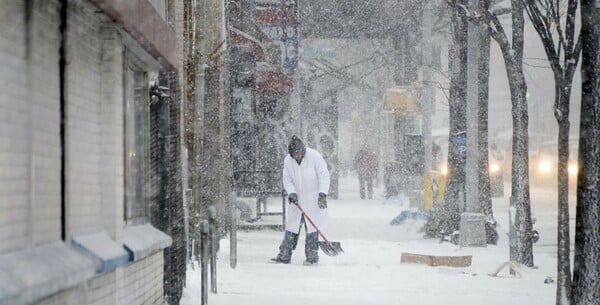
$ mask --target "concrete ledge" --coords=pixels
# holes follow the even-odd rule
[[[177,38],[173,30],[170,29],[166,22],[157,12],[153,5],[147,0],[89,0],[97,6],[108,16],[123,26],[125,30],[151,54],[156,58],[167,68],[172,70],[177,68],[179,59],[177,52]]]
[[[136,261],[153,254],[171,245],[172,241],[171,237],[160,231],[149,224],[143,224],[145,225],[129,226],[124,229],[124,246],[129,254],[129,261]]]
[[[84,251],[92,256],[99,261],[96,271],[98,273],[102,273],[109,272],[115,269],[119,266],[125,264],[129,261],[129,257],[128,252],[124,249],[122,245],[119,245],[115,242],[104,232],[82,236],[77,236],[72,238],[73,245],[79,247]]]
[[[472,255],[464,256],[440,256],[428,255],[409,253],[401,253],[401,263],[409,263],[424,264],[430,266],[439,266],[462,267],[466,267],[471,266],[472,260]]]
[[[93,259],[60,242],[49,244],[5,254],[0,256],[0,304],[29,304],[63,290],[84,282],[95,276],[96,264]]]

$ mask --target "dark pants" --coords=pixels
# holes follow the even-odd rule
[[[299,234],[288,231],[285,231],[284,238],[279,248],[279,252],[278,256],[281,260],[288,261],[291,259],[292,253],[295,249],[297,245],[298,241]],[[318,254],[318,235],[317,231],[312,233],[307,233],[305,239],[305,252],[306,260],[310,262],[316,263],[319,259]],[[304,219],[302,219],[301,224],[304,223]]]
[[[368,198],[368,199],[372,199],[373,191],[373,177],[364,175],[359,175],[359,179],[360,195],[361,199],[365,199],[365,191],[367,192]]]

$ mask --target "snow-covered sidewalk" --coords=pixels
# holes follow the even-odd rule
[[[229,268],[229,239],[222,240],[218,263],[218,294],[208,294],[209,304],[259,304],[263,305],[300,304],[374,304],[378,305],[395,304],[425,305],[430,304],[492,305],[521,304],[554,304],[555,284],[545,284],[544,279],[549,276],[555,279],[556,267],[556,244],[555,237],[556,209],[554,204],[546,203],[534,207],[534,215],[539,219],[535,227],[541,232],[541,241],[534,246],[534,258],[537,269],[522,268],[522,278],[509,277],[507,270],[503,270],[498,278],[487,275],[493,272],[508,259],[507,220],[508,198],[494,199],[494,211],[499,224],[500,239],[498,245],[484,248],[460,248],[448,242],[441,243],[437,240],[423,239],[418,230],[422,227],[423,221],[410,220],[398,226],[389,225],[390,221],[408,206],[399,204],[383,204],[382,189],[377,189],[378,196],[372,200],[359,200],[356,178],[341,179],[340,199],[329,201],[330,226],[325,234],[328,238],[341,242],[345,252],[338,257],[328,257],[321,252],[319,266],[303,266],[304,254],[304,231],[290,265],[269,264],[268,259],[276,255],[283,232],[270,231],[238,232],[238,263],[236,269]],[[440,267],[400,263],[401,252],[442,255],[473,255],[472,267],[464,268]],[[200,269],[188,268],[187,281],[181,305],[200,304]]]

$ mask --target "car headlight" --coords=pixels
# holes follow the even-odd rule
[[[448,168],[447,164],[445,164],[441,166],[440,171],[443,176],[446,176],[448,173]]]
[[[571,175],[576,175],[578,172],[578,167],[577,162],[571,162],[573,163],[569,163],[568,168],[568,173]]]
[[[498,173],[500,170],[500,165],[497,163],[491,163],[489,169],[490,173]]]
[[[552,166],[549,160],[542,160],[538,165],[538,167],[539,171],[543,174],[547,174],[551,172]]]

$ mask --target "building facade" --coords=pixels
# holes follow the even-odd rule
[[[169,16],[181,16],[171,10],[180,6],[164,0],[12,0],[0,2],[0,58],[4,66],[0,71],[0,236],[0,304],[177,304],[182,290],[167,287],[171,274],[179,274],[173,282],[182,287],[185,276],[185,247],[181,238],[183,222],[178,218],[182,209],[180,157],[180,115],[178,93],[178,41]],[[160,188],[167,179],[175,181],[166,188]],[[180,221],[180,226],[171,226],[173,218]]]

